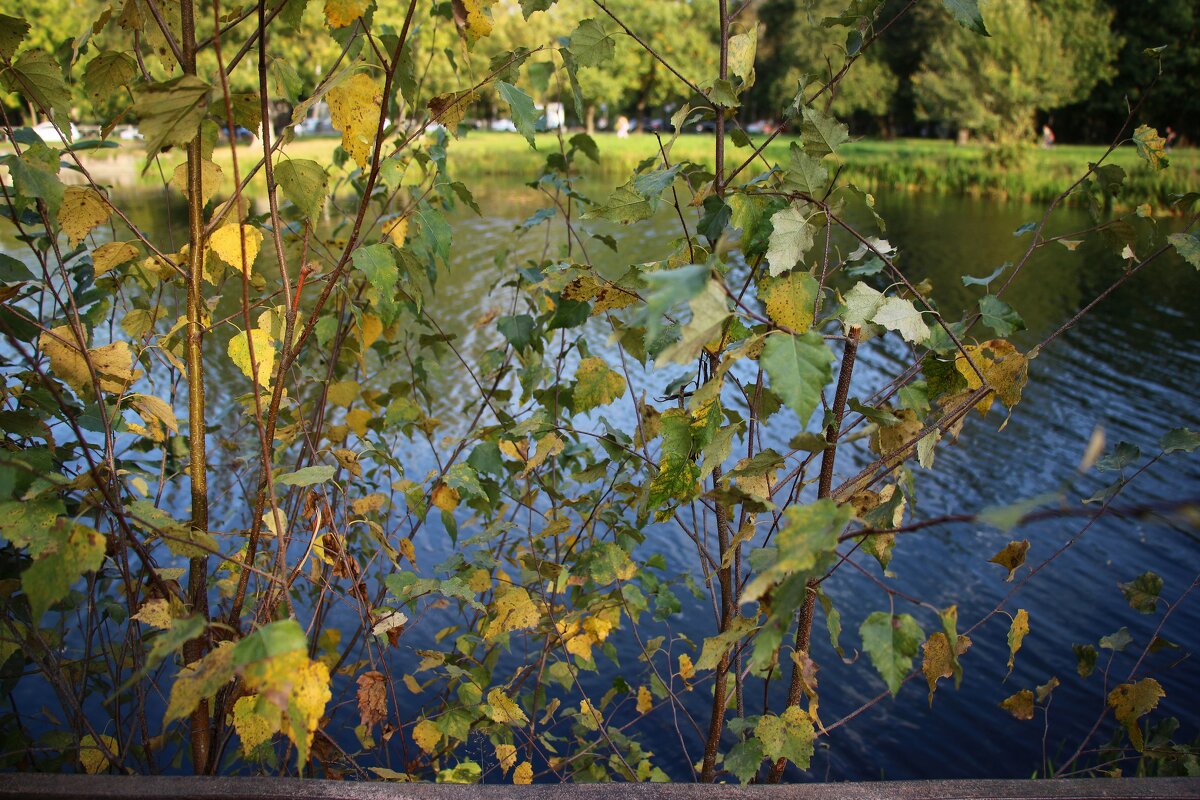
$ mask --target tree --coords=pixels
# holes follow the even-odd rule
[[[920,113],[927,119],[954,124],[993,142],[1026,142],[1033,136],[1035,113],[1049,111],[1082,99],[1098,84],[1114,74],[1112,62],[1120,42],[1111,29],[1113,14],[1097,0],[1056,0],[1047,3],[1030,0],[990,0],[982,6],[990,37],[970,36],[946,19],[913,82]]]

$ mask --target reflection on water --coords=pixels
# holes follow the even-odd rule
[[[1032,630],[1007,680],[1007,619],[1001,614],[975,633],[960,692],[943,683],[931,708],[921,681],[904,686],[898,698],[877,703],[822,741],[809,778],[1027,777],[1042,760],[1042,717],[1019,723],[996,705],[1009,694],[1060,678],[1050,711],[1049,757],[1064,759],[1090,727],[1103,703],[1102,677],[1078,678],[1071,647],[1128,626],[1139,653],[1159,618],[1131,613],[1115,585],[1151,568],[1165,579],[1164,597],[1175,598],[1196,576],[1200,545],[1190,533],[1137,521],[1101,521],[1021,592],[1008,609],[1028,608]],[[1197,377],[1200,359],[1200,275],[1172,257],[1137,275],[1034,360],[1024,399],[1006,430],[998,433],[999,416],[970,418],[958,444],[939,449],[936,472],[917,469],[917,519],[1005,504],[1056,488],[1069,477],[1095,426],[1104,426],[1109,442],[1130,441],[1150,454],[1163,430],[1181,425],[1200,427]],[[953,198],[898,196],[880,198],[880,210],[910,279],[931,281],[933,299],[951,320],[973,305],[982,290],[961,284],[960,274],[984,275],[1019,256],[1028,241],[1013,231],[1041,215],[1038,208]],[[473,325],[486,311],[513,303],[507,281],[526,260],[559,255],[566,241],[559,229],[548,235],[543,226],[518,237],[513,227],[543,204],[532,190],[506,191],[485,185],[473,188],[486,216],[456,211],[453,265],[427,307],[469,362],[499,341],[492,327]],[[1011,588],[981,554],[1000,550],[1010,536],[984,527],[959,525],[901,540],[890,569],[905,592],[942,607],[957,601],[961,631],[993,608]],[[1074,251],[1049,247],[1035,257],[1004,295],[1029,326],[1014,339],[1024,349],[1039,341],[1119,276],[1122,264],[1101,247],[1085,245]],[[820,665],[821,719],[834,721],[884,690],[883,682],[858,654],[857,626],[869,612],[888,608],[888,598],[873,581],[853,570],[843,570],[825,588],[842,612],[847,664],[833,651],[818,620],[813,655]],[[618,253],[585,236],[585,247],[600,269],[616,276],[633,256],[641,263],[665,256],[678,229],[675,217],[665,214],[635,231],[605,224],[588,229],[616,237]],[[122,195],[121,204],[152,238],[178,245],[186,240],[183,199],[158,192]],[[687,761],[700,758],[701,742],[690,727],[681,725],[685,756],[669,709],[639,729],[661,767],[676,779],[690,778]],[[1168,691],[1160,709],[1181,719],[1180,739],[1192,739],[1200,726],[1200,667],[1193,658],[1158,676]],[[1199,459],[1178,457],[1153,468],[1132,488],[1131,503],[1190,497],[1200,485]],[[864,398],[896,374],[909,355],[890,337],[863,344],[852,394]],[[449,358],[429,366],[440,417],[451,432],[464,426],[464,372]],[[697,642],[712,632],[713,610],[708,602],[681,591],[684,608],[656,633],[682,633]],[[646,547],[663,553],[674,572],[693,572],[692,544],[672,525],[652,526]],[[1079,520],[1058,520],[1024,528],[1033,564],[1046,557],[1083,525]],[[435,614],[405,635],[400,649],[388,651],[400,675],[442,624]],[[1189,648],[1200,628],[1200,606],[1183,604],[1160,634]],[[448,539],[433,521],[417,540],[419,564],[435,564],[452,552]],[[225,435],[246,423],[221,388],[241,382],[216,380],[209,398]],[[668,382],[662,373],[633,367],[632,390],[654,395]],[[243,496],[225,471],[210,477],[216,505]],[[415,477],[433,465],[427,449],[393,453]],[[711,701],[701,688],[683,698],[695,719],[706,720]],[[1067,210],[1055,217],[1054,232],[1088,227],[1084,214]],[[870,459],[850,449],[838,457],[838,474],[847,477]],[[632,670],[639,652],[627,632],[616,641],[620,663]],[[236,504],[214,515],[229,530],[246,524],[244,508]],[[582,677],[589,689],[607,690],[614,671],[602,663],[601,673]],[[633,428],[628,404],[616,404],[604,412],[615,425]],[[349,732],[357,722],[352,706],[345,706],[330,729]],[[747,714],[760,712],[762,685],[748,684]],[[1083,497],[1102,485],[1094,475],[1076,480],[1073,492]],[[606,334],[593,319],[592,349],[606,356]],[[783,450],[791,433],[776,425],[766,445]],[[227,370],[219,342],[209,337],[209,363]],[[1136,655],[1116,654],[1112,674],[1124,676]],[[402,715],[417,710],[416,698],[401,691]],[[779,708],[787,687],[777,679],[770,689]],[[186,503],[186,486],[175,485],[173,503]],[[4,251],[17,252],[16,242],[0,238]],[[385,369],[375,380],[384,387],[392,381]]]

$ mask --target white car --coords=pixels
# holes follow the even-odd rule
[[[134,141],[144,139],[144,137],[136,127],[131,125],[121,127],[118,133],[118,138],[122,141]]]
[[[502,118],[491,121],[490,130],[494,131],[509,132],[514,132],[517,130],[516,126],[512,120],[507,118]]]
[[[51,121],[47,120],[33,127],[33,131],[45,142],[53,144],[62,144],[62,139],[58,130]],[[74,123],[70,121],[69,126],[69,133],[71,141],[77,141],[80,133]]]

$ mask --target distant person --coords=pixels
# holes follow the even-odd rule
[[[618,117],[616,124],[616,136],[621,139],[628,138],[630,125],[629,120],[626,116],[622,115]]]
[[[1042,148],[1049,149],[1055,144],[1055,136],[1052,130],[1048,124],[1044,124],[1042,127]]]
[[[1178,137],[1178,132],[1174,130],[1172,126],[1167,126],[1164,147],[1165,150],[1170,151],[1172,148],[1174,143]]]

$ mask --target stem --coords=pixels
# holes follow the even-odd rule
[[[833,408],[833,421],[826,430],[827,447],[823,452],[821,470],[818,485],[818,498],[830,498],[837,444],[851,381],[861,327],[854,325],[849,330],[840,368]],[[809,651],[812,625],[814,617],[818,579],[809,579],[805,598],[798,614],[794,652],[807,655]],[[803,689],[802,668],[800,663],[793,663],[787,699],[787,708],[800,703]],[[767,783],[777,783],[781,780],[786,764],[786,758],[780,758],[772,765],[767,778]]]
[[[186,306],[187,328],[186,363],[188,382],[191,518],[192,529],[204,533],[208,532],[208,511],[204,373],[202,364],[203,300],[201,293],[203,269],[202,144],[198,131],[196,136],[187,146],[187,166],[189,245]],[[192,759],[194,772],[202,773],[207,766],[210,747],[209,709],[207,700],[201,700],[190,717]],[[209,616],[207,590],[207,556],[191,558],[189,564],[188,595],[192,612],[202,614],[207,623]],[[196,75],[196,43],[192,0],[181,2],[182,62],[184,74]],[[186,643],[183,648],[185,662],[192,663],[204,656],[206,640],[202,637]]]

